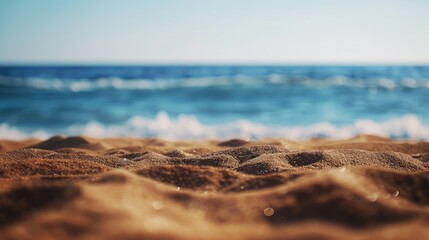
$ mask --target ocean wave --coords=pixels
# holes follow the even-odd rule
[[[44,78],[37,78],[33,77],[27,78],[16,78],[0,76],[0,86],[26,87],[45,90],[82,92],[83,91],[93,91],[105,89],[132,90],[149,90],[164,89],[187,88],[198,88],[233,85],[298,85],[311,88],[324,87],[336,87],[340,86],[356,88],[367,88],[371,90],[383,89],[392,91],[396,89],[414,89],[418,88],[429,89],[429,79],[422,79],[404,78],[400,80],[395,80],[386,78],[368,79],[358,79],[341,76],[319,79],[304,77],[291,77],[273,74],[262,77],[252,77],[243,75],[229,76],[222,76],[198,78],[149,79],[130,79],[114,78],[82,79]]]
[[[46,139],[53,135],[44,130],[29,131],[25,131],[14,126],[11,126],[5,123],[1,123],[3,124],[0,124],[0,139],[15,140],[22,140],[30,138]]]
[[[19,140],[31,137],[45,139],[55,134],[76,135],[83,135],[95,137],[157,137],[169,140],[185,140],[214,139],[223,140],[233,138],[238,138],[250,140],[254,139],[273,138],[285,138],[297,140],[307,139],[316,137],[342,139],[349,138],[361,134],[370,134],[392,138],[400,139],[429,140],[429,125],[425,125],[416,115],[406,115],[383,122],[377,122],[362,119],[358,120],[351,124],[337,126],[327,122],[323,122],[307,126],[274,126],[266,125],[245,120],[240,120],[224,124],[208,125],[201,123],[195,116],[181,115],[176,118],[170,118],[166,112],[159,112],[155,118],[147,118],[140,116],[136,116],[131,118],[122,124],[112,125],[107,125],[97,122],[89,122],[85,124],[78,124],[67,127],[60,132],[51,132],[45,129],[41,129],[31,132],[23,131],[16,127],[10,126],[6,123],[0,124],[0,138],[5,139]]]

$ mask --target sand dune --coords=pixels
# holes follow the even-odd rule
[[[86,137],[54,137],[45,141],[30,140],[22,142],[0,141],[0,239],[249,239],[429,239],[429,142],[395,141],[378,137],[362,135],[348,140],[332,140],[314,139],[300,142],[283,139],[268,139],[256,142],[234,139],[227,141],[170,142],[157,139],[97,139]]]

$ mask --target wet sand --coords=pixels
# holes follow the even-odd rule
[[[155,139],[97,139],[86,137],[54,137],[45,141],[33,139],[19,142],[0,140],[0,239],[259,239],[429,239],[429,142],[395,141],[378,137],[365,135],[346,140],[331,140],[315,139],[299,142],[282,139],[267,139],[256,143],[237,139],[221,142],[217,141],[171,142]]]

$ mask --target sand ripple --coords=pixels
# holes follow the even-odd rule
[[[224,142],[209,141],[193,142],[169,142],[156,139],[95,139],[84,137],[55,137],[43,142],[32,140],[25,143],[9,141],[1,144],[3,153],[0,153],[0,239],[94,239],[222,239],[226,236],[233,239],[398,239],[410,238],[424,239],[429,237],[429,142],[398,142],[371,136],[360,136],[349,140],[337,141],[315,139],[301,142],[278,139],[250,142],[236,139]]]

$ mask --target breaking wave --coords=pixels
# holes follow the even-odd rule
[[[15,126],[11,126],[5,123],[0,124],[0,138],[4,139],[19,140],[32,137],[44,139],[56,134],[75,135],[83,135],[95,137],[157,137],[169,140],[225,139],[236,138],[249,139],[247,140],[269,138],[285,138],[297,140],[312,138],[316,137],[342,139],[349,138],[361,134],[370,134],[392,138],[400,139],[429,140],[429,125],[425,125],[416,115],[406,115],[383,122],[376,122],[362,119],[358,120],[351,124],[337,126],[327,122],[323,122],[307,126],[278,126],[266,125],[245,120],[240,120],[224,124],[208,125],[201,123],[195,116],[181,115],[176,118],[170,118],[166,112],[159,112],[155,118],[147,118],[140,116],[133,117],[121,124],[113,125],[107,125],[97,122],[90,122],[80,125],[73,125],[61,130],[60,132],[53,132],[46,129],[39,129],[35,131],[24,131]]]

